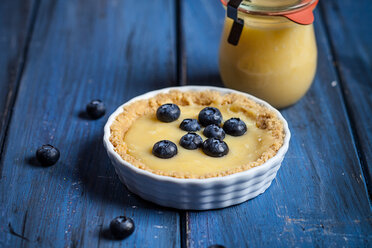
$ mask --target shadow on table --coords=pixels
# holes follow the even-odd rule
[[[372,90],[372,86],[371,82],[372,78],[371,64],[367,59],[363,59],[357,56],[345,56],[341,55],[338,60],[342,62],[337,62],[339,65],[340,71],[342,75],[343,81],[348,81],[349,88],[354,84],[358,84],[361,91],[366,93],[366,95]]]
[[[195,75],[194,75],[187,77],[187,81],[193,83],[187,83],[187,85],[194,85],[209,86],[224,87],[224,86],[219,75],[217,74],[207,75],[201,74],[197,74]]]
[[[88,194],[92,200],[108,202],[112,202],[121,206],[136,207],[155,209],[157,210],[166,208],[160,206],[144,200],[130,192],[120,181],[108,157],[102,141],[102,135],[97,135],[86,142],[79,152],[78,159],[79,157],[79,162],[76,166],[78,167],[78,178],[84,186],[83,189],[83,194]]]
[[[34,154],[26,158],[26,160],[27,164],[31,165],[35,167],[43,167],[37,160],[35,155]]]

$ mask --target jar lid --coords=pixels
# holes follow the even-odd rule
[[[285,17],[294,22],[299,24],[306,25],[313,23],[314,19],[313,11],[317,4],[319,0],[242,0],[238,1],[233,2],[239,2],[238,11],[249,14],[257,15],[274,16],[281,16]],[[222,4],[226,7],[231,0],[221,0]]]

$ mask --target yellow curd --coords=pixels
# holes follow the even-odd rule
[[[132,165],[155,174],[179,178],[207,178],[224,176],[244,171],[263,164],[268,160],[276,155],[277,151],[282,147],[285,135],[284,130],[284,124],[275,112],[247,97],[237,93],[222,94],[215,91],[184,91],[172,90],[165,93],[161,93],[148,99],[137,100],[123,107],[123,112],[117,115],[110,127],[111,134],[110,139],[115,151],[124,160]],[[178,127],[184,118],[192,118],[196,119],[200,111],[207,106],[217,107],[222,113],[224,122],[233,117],[239,117],[246,123],[248,130],[243,136],[235,137],[227,135],[224,140],[228,145],[230,149],[229,153],[223,157],[218,158],[210,157],[203,153],[201,149],[193,150],[188,150],[179,145],[180,138],[187,133]],[[165,103],[175,103],[181,108],[181,115],[178,120],[170,123],[165,123],[156,119],[156,110]],[[170,159],[161,159],[152,154],[153,145],[157,142],[165,139],[170,140],[178,145],[178,154]],[[205,139],[201,131],[196,132]]]
[[[244,19],[244,27],[238,45],[236,46],[229,44],[227,40],[230,32],[233,20],[226,17],[220,48],[219,66],[222,79],[226,86],[232,88],[247,92],[265,100],[274,106],[280,108],[288,106],[299,100],[306,92],[309,88],[313,80],[315,74],[317,61],[317,51],[313,25],[302,25],[296,24],[282,17],[268,17],[250,16],[244,13],[240,18]]]
[[[248,130],[244,135],[237,137],[226,135],[225,141],[229,147],[229,153],[225,156],[220,158],[216,158],[205,155],[201,149],[193,150],[187,150],[179,145],[180,138],[187,133],[179,128],[181,121],[186,118],[192,118],[197,119],[198,113],[206,106],[199,106],[192,105],[188,106],[179,106],[181,110],[181,115],[178,120],[170,123],[165,123],[157,120],[155,113],[149,113],[138,118],[129,129],[125,135],[124,141],[127,145],[128,153],[144,164],[153,171],[161,171],[167,174],[175,174],[201,176],[209,173],[214,174],[236,168],[257,160],[275,142],[270,130],[261,129],[256,126],[256,121],[250,118],[243,113],[236,110],[229,105],[212,105],[220,110],[223,116],[224,120],[234,117],[239,117],[246,123]],[[155,143],[164,139],[169,140],[177,144],[178,150],[178,154],[172,158],[168,159],[162,159],[157,157],[152,154],[152,148]],[[198,133],[205,141],[206,137],[202,133],[203,127]]]

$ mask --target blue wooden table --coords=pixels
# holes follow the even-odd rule
[[[237,206],[211,211],[180,211],[161,207],[143,200],[127,191],[119,181],[102,145],[103,126],[108,116],[95,121],[87,119],[83,113],[86,105],[90,100],[98,98],[105,102],[109,112],[136,95],[163,87],[190,84],[221,85],[217,64],[218,48],[225,11],[218,0],[160,0],[156,1],[134,0],[2,0],[0,4],[0,247],[207,247],[213,243],[231,247],[372,247],[372,213],[371,209],[372,171],[372,0],[321,0],[315,12],[315,25],[319,55],[317,75],[311,89],[299,103],[282,111],[290,126],[293,136],[289,150],[283,164],[271,186],[263,195]],[[136,230],[130,237],[122,241],[112,240],[105,234],[110,220],[120,214],[134,218]],[[61,159],[54,167],[42,168],[34,159],[36,148],[49,142],[61,150]]]

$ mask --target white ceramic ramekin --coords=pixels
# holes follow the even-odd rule
[[[248,94],[233,90],[224,88],[199,86],[186,86],[182,87],[177,87],[167,88],[150,92],[132,99],[118,108],[109,118],[104,128],[104,145],[110,158],[121,181],[126,185],[129,190],[145,199],[163,206],[171,207],[181,209],[204,210],[222,208],[241,203],[262,194],[270,185],[280,167],[289,146],[290,132],[286,121],[279,112],[267,103]],[[125,161],[114,151],[114,147],[109,140],[110,136],[110,127],[117,116],[123,111],[123,107],[137,100],[150,98],[160,93],[165,93],[175,89],[182,91],[201,91],[210,90],[217,91],[223,94],[228,93],[236,93],[241,94],[261,104],[274,111],[284,124],[285,136],[284,143],[275,156],[262,165],[242,172],[222,177],[217,177],[205,179],[182,179],[158,175],[152,173],[138,168]]]

